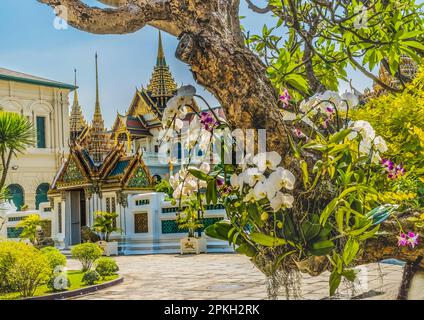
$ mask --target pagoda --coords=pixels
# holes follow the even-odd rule
[[[178,88],[166,60],[163,47],[161,32],[159,30],[158,45],[158,49],[156,63],[149,83],[146,88],[137,89],[134,95],[127,112],[123,115],[118,113],[115,121],[112,127],[112,138],[116,143],[120,141],[127,143],[127,148],[128,152],[134,151],[140,148],[147,152],[157,152],[158,145],[154,138],[162,127],[162,115],[167,103],[176,93]],[[193,108],[199,109],[195,100],[193,100]],[[190,120],[193,114],[189,114],[186,120]]]
[[[399,65],[399,69],[401,77],[407,82],[411,82],[415,77],[418,71],[418,65],[413,59],[406,55],[402,55],[400,59]],[[379,71],[379,79],[391,88],[400,89],[402,85],[399,79],[391,74],[384,65],[381,65]],[[377,97],[383,94],[387,93],[387,89],[383,88],[380,84],[374,83],[372,90],[366,89],[363,95],[361,100],[364,102],[368,101],[369,99]]]

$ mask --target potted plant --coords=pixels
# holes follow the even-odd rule
[[[196,238],[196,230],[202,229],[203,225],[200,219],[201,205],[198,200],[200,199],[196,199],[188,201],[187,206],[182,212],[178,214],[177,218],[177,222],[179,229],[188,230],[188,236],[180,240],[180,246],[181,254],[188,253],[194,253],[198,254],[202,252],[207,252],[207,245],[206,238],[201,236]]]
[[[106,256],[114,255],[118,255],[118,242],[114,241],[109,241],[111,233],[118,231],[118,229],[116,226],[115,221],[119,214],[100,211],[96,211],[95,214],[95,218],[93,228],[93,230],[99,233],[100,239],[97,243],[102,247]]]

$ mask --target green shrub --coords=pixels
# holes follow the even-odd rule
[[[99,281],[101,277],[100,276],[98,272],[93,270],[90,270],[83,274],[82,282],[87,285],[93,285],[98,281]]]
[[[96,264],[95,271],[97,271],[102,278],[116,274],[119,270],[119,268],[115,260],[111,258],[105,257],[98,259],[95,264]]]
[[[71,250],[71,254],[73,258],[77,259],[81,262],[82,266],[82,271],[84,272],[90,270],[92,265],[96,260],[102,256],[103,252],[99,245],[92,243],[85,243],[74,246]]]
[[[33,296],[38,287],[47,281],[52,271],[50,267],[48,259],[38,249],[19,242],[2,242],[0,245],[0,267],[4,283],[6,283],[9,288],[10,289],[18,291],[23,297],[28,297]]]
[[[42,249],[41,250],[42,254],[46,257],[52,270],[53,270],[59,266],[66,266],[67,260],[65,256],[57,249],[53,247],[46,247]]]

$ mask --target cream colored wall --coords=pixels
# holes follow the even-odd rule
[[[31,148],[24,154],[20,155],[12,160],[10,168],[17,166],[17,170],[10,169],[6,184],[19,184],[25,189],[25,202],[30,208],[35,208],[35,196],[37,186],[43,183],[51,183],[55,174],[59,167],[65,155],[69,153],[68,143],[69,135],[69,90],[3,80],[0,80],[0,106],[6,111],[16,112],[28,117],[36,126],[36,116],[44,116],[46,119],[46,149]]]

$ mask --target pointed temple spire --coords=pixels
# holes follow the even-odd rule
[[[157,61],[156,66],[159,67],[166,67],[166,61],[163,46],[162,39],[162,35],[160,30],[159,32],[159,44],[158,48]]]
[[[90,133],[89,145],[88,146],[89,152],[93,159],[94,163],[98,164],[102,162],[104,157],[109,150],[110,143],[108,134],[104,126],[104,121],[102,116],[100,104],[99,89],[99,78],[98,61],[98,57],[97,52],[95,56],[96,78],[96,95],[95,110],[92,122]]]
[[[177,89],[177,85],[174,80],[172,75],[166,62],[163,46],[161,33],[159,30],[158,45],[158,49],[157,62],[155,67],[149,84],[147,88],[147,91],[151,97],[155,99],[160,109],[164,109],[168,100],[174,95]]]
[[[74,98],[73,105],[71,110],[70,119],[70,136],[71,142],[74,142],[87,125],[85,120],[83,116],[81,108],[79,104],[78,93],[78,89],[75,89],[74,94]],[[77,87],[77,71],[76,69],[74,70],[75,76],[75,87]]]
[[[95,58],[96,77],[96,96],[95,109],[94,118],[99,118],[99,120],[102,120],[101,108],[100,107],[99,88],[99,82],[98,63],[98,55],[96,51]]]

